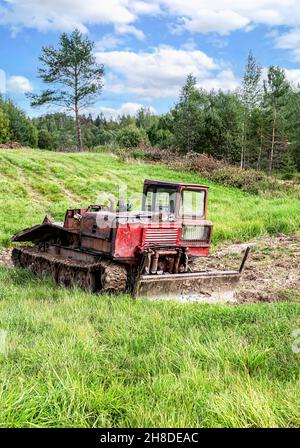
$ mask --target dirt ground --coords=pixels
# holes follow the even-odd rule
[[[13,265],[11,259],[11,250],[9,249],[0,249],[0,267],[3,266],[9,267],[13,267]]]
[[[271,302],[285,300],[300,300],[300,236],[288,236],[280,235],[275,237],[265,237],[240,244],[225,244],[220,248],[213,252],[208,258],[199,260],[194,268],[198,269],[237,269],[247,246],[251,247],[250,253],[245,268],[242,278],[234,293],[234,301],[238,303],[248,303]],[[12,251],[8,249],[0,250],[0,266],[5,266],[12,267],[10,256]]]
[[[226,244],[217,250],[207,259],[197,263],[197,268],[201,269],[204,262],[209,268],[224,269],[237,269],[247,246],[250,246],[250,251],[241,280],[234,293],[234,299],[239,303],[248,303],[271,302],[283,300],[300,300],[300,236],[290,236],[280,235],[275,237],[265,237],[247,242],[242,244]]]

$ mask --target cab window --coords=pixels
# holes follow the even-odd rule
[[[185,189],[182,191],[181,206],[181,216],[191,216],[199,218],[203,218],[205,209],[205,190],[191,190]]]
[[[151,188],[147,190],[144,207],[145,211],[160,212],[175,213],[176,197],[176,190],[169,188]]]

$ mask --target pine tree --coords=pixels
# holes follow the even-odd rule
[[[259,104],[261,97],[261,86],[260,84],[262,69],[261,65],[257,63],[255,59],[251,50],[249,52],[241,89],[241,98],[243,106],[243,117],[242,138],[240,160],[240,167],[245,168],[247,149],[247,134],[249,122],[253,109]]]
[[[269,157],[269,173],[271,173],[273,169],[273,165],[276,141],[277,133],[280,120],[280,114],[285,104],[285,98],[286,100],[290,91],[290,86],[286,78],[284,70],[277,66],[270,65],[267,76],[267,80],[264,81],[264,100],[266,108],[270,111],[271,117],[271,126],[272,130],[271,135],[271,145]]]
[[[31,104],[34,107],[50,104],[61,106],[65,109],[74,111],[75,117],[78,145],[79,151],[83,150],[80,115],[80,111],[93,103],[96,99],[97,95],[101,92],[103,84],[102,80],[104,71],[102,65],[96,63],[93,53],[93,42],[83,36],[78,29],[69,34],[64,33],[60,36],[58,49],[51,46],[43,47],[41,56],[39,58],[42,64],[38,71],[40,77],[45,83],[53,86],[53,88],[43,91],[40,95],[30,94]]]
[[[175,143],[177,147],[186,152],[197,151],[199,144],[199,129],[203,124],[203,100],[206,95],[201,91],[197,89],[197,80],[193,75],[189,74],[183,87],[180,94],[179,100],[172,112],[174,120],[174,131]]]

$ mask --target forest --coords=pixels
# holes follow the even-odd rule
[[[243,168],[252,168],[270,173],[278,173],[288,179],[299,179],[300,161],[300,87],[290,84],[283,68],[271,65],[265,73],[250,50],[240,88],[232,92],[203,90],[193,75],[189,74],[174,105],[166,114],[154,115],[149,108],[141,108],[135,116],[126,115],[108,119],[102,112],[95,116],[88,114],[80,115],[83,150],[91,150],[101,147],[111,148],[112,153],[116,148],[131,149],[145,145],[149,148],[165,150],[181,155],[193,153],[204,154]],[[9,99],[0,98],[0,143],[17,142],[22,145],[48,150],[65,151],[77,151],[75,119],[71,115],[61,112],[51,113],[34,118],[30,118]]]

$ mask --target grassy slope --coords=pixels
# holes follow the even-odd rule
[[[99,297],[75,290],[71,291],[55,286],[51,280],[36,280],[27,272],[0,268],[0,327],[8,332],[6,354],[0,354],[0,421],[2,426],[280,426],[299,426],[300,422],[300,358],[292,352],[291,332],[300,326],[300,306],[296,303],[278,303],[237,307],[134,301],[127,297]],[[98,189],[114,191],[116,178],[129,183],[133,191],[139,191],[143,177],[199,181],[199,177],[170,171],[163,167],[125,165],[108,156],[96,155],[64,155],[38,152],[12,151],[0,154],[0,183],[1,195],[0,212],[1,244],[8,244],[10,235],[17,230],[41,220],[46,210],[60,218],[66,205],[94,202]],[[210,200],[210,218],[216,222],[216,239],[248,237],[261,232],[278,230],[289,231],[299,228],[299,204],[292,200],[268,200],[249,196],[233,190],[212,185]]]
[[[147,178],[153,178],[201,183],[206,181],[196,175],[173,171],[163,166],[143,164],[124,163],[112,156],[101,154],[62,154],[30,150],[0,151],[0,245],[9,245],[11,234],[42,220],[46,211],[58,219],[63,219],[65,208],[75,205],[86,205],[96,202],[100,192],[116,192],[119,181],[128,186],[129,197],[141,191],[143,180]],[[226,239],[235,239],[246,240],[261,233],[290,232],[300,229],[300,201],[292,198],[264,199],[235,190],[208,183],[210,187],[209,206],[209,219],[215,223],[214,242]]]

